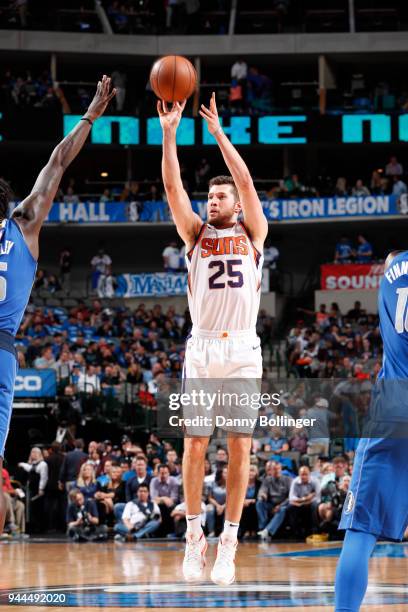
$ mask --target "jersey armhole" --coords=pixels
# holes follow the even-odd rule
[[[192,257],[193,252],[201,237],[204,230],[206,224],[204,223],[203,223],[196,238],[194,243],[192,247],[186,254],[186,255],[188,258],[190,262]]]
[[[254,257],[257,268],[261,259],[262,255],[258,249],[255,246],[252,240],[246,227],[242,221],[239,221],[239,225],[240,224],[249,240],[254,252]]]
[[[26,248],[29,254],[36,266],[38,265],[38,260],[35,259],[27,243],[25,235],[20,225],[15,219],[11,217],[9,220],[14,223],[21,235],[23,239]]]

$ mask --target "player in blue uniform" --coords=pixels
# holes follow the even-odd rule
[[[400,542],[408,523],[408,443],[405,438],[408,421],[407,393],[408,389],[408,251],[398,251],[390,254],[386,260],[384,275],[381,281],[378,302],[381,334],[383,342],[383,366],[378,378],[372,399],[370,424],[373,437],[361,439],[357,449],[350,488],[343,509],[343,513],[339,528],[347,530],[336,574],[336,612],[354,612],[359,610],[367,588],[369,559],[379,537]]]
[[[55,148],[47,164],[40,173],[29,196],[22,201],[9,219],[8,214],[11,191],[6,181],[0,180],[0,374],[0,534],[4,526],[6,509],[1,478],[5,445],[11,416],[17,364],[14,339],[28,302],[35,276],[39,251],[39,235],[42,225],[48,214],[65,170],[82,148],[90,132],[93,121],[102,115],[116,92],[111,89],[111,79],[104,75],[98,84],[96,93],[85,115],[65,138]]]

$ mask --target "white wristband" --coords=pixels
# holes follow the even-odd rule
[[[220,132],[222,132],[222,128],[220,125],[214,133],[214,136]]]

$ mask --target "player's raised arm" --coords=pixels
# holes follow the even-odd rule
[[[93,122],[103,114],[116,92],[113,88],[111,92],[111,79],[104,75],[102,80],[98,82],[96,93],[85,115],[64,139],[55,147],[47,164],[41,171],[29,196],[23,200],[19,206],[15,209],[12,216],[20,224],[34,256],[38,248],[36,241],[42,225],[49,212],[56,194],[62,177],[67,167],[79,153],[87,139]]]
[[[201,105],[200,115],[206,120],[209,132],[214,136],[219,146],[226,164],[233,178],[239,194],[245,224],[255,245],[262,249],[264,241],[268,232],[268,224],[265,216],[263,212],[262,206],[255,188],[248,168],[241,156],[224,133],[220,124],[215,99],[215,93],[213,93],[210,102],[209,108]]]
[[[169,111],[164,101],[157,101],[157,108],[163,133],[162,177],[169,205],[179,234],[188,247],[193,245],[201,227],[202,222],[199,216],[193,211],[190,200],[183,186],[177,154],[176,138],[176,134],[186,102],[181,103],[175,102]]]

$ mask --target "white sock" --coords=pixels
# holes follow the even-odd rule
[[[238,533],[239,523],[234,523],[230,521],[226,520],[224,523],[223,535],[224,535],[231,540],[236,541]]]
[[[195,537],[199,538],[201,536],[202,532],[201,519],[201,515],[186,515],[187,529],[187,534],[191,534]]]

